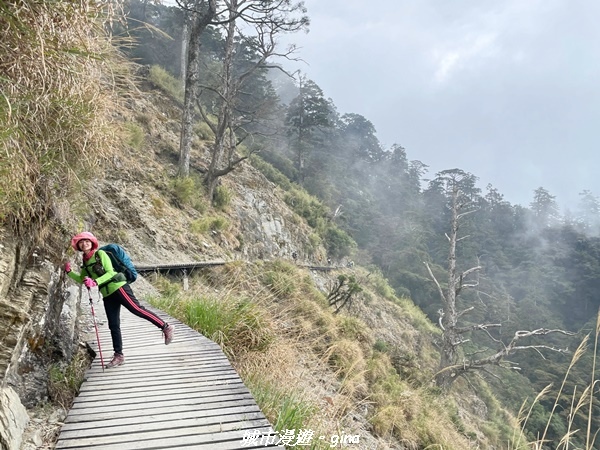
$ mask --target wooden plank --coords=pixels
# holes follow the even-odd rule
[[[242,394],[235,392],[230,393],[219,393],[213,394],[209,393],[205,396],[196,396],[188,398],[184,400],[166,400],[152,408],[154,413],[164,408],[171,406],[198,405],[207,404],[213,402],[217,402],[229,399],[239,399],[252,398],[250,394]],[[95,404],[88,407],[81,406],[72,409],[73,414],[94,414],[115,411],[115,406],[104,403],[100,405]],[[118,410],[120,411],[137,410],[139,414],[143,414],[148,411],[150,405],[136,404],[122,405]]]
[[[139,410],[113,410],[109,412],[81,414],[69,414],[66,419],[65,423],[82,422],[88,423],[93,422],[99,423],[105,420],[117,418],[124,418],[152,416],[156,414],[174,414],[186,412],[193,413],[197,411],[207,411],[227,407],[250,406],[256,405],[255,399],[249,397],[239,398],[220,399],[217,401],[191,405],[179,405],[168,407],[161,407],[159,411],[146,409],[144,413]]]
[[[197,380],[185,383],[179,383],[177,379],[170,383],[164,383],[152,386],[141,386],[139,383],[124,387],[119,388],[118,386],[109,387],[105,387],[95,390],[94,394],[104,394],[108,395],[115,394],[131,395],[136,396],[145,388],[148,395],[154,395],[157,391],[164,390],[175,390],[178,388],[192,388],[190,387],[203,388],[199,391],[210,390],[219,391],[231,389],[238,387],[241,382],[239,378],[233,377],[227,379],[203,381]],[[88,392],[84,392],[82,395],[89,399],[89,401],[99,397],[95,397]],[[208,387],[213,389],[202,389]]]
[[[167,447],[170,450],[241,450],[239,449],[248,450],[257,450],[267,448],[272,448],[285,449],[284,446],[269,445],[249,446],[245,444],[241,447],[243,440],[237,441],[216,442],[209,444],[194,444],[179,446],[180,445]]]
[[[214,364],[230,364],[226,357],[221,353],[204,353],[193,351],[186,351],[188,352],[175,355],[171,354],[162,354],[149,356],[143,355],[129,354],[125,355],[125,364],[118,371],[124,371],[143,368],[150,370],[162,367],[168,363],[174,363],[184,365],[196,365],[199,363],[203,363],[207,365]],[[94,367],[89,371],[94,372],[104,372],[99,368]],[[111,375],[106,374],[107,377]]]
[[[109,380],[125,379],[128,377],[134,378],[143,375],[150,377],[156,376],[168,372],[172,372],[174,364],[179,372],[191,372],[204,373],[216,370],[225,370],[232,371],[231,365],[225,361],[214,361],[206,362],[191,360],[178,360],[176,361],[167,361],[164,365],[158,366],[144,367],[144,365],[132,365],[127,362],[118,368],[110,369],[110,374],[97,376],[98,380],[108,379]],[[87,373],[85,377],[89,378],[93,373]],[[99,368],[98,372],[103,372]]]
[[[214,389],[202,391],[177,387],[169,391],[164,391],[158,390],[149,395],[145,395],[141,393],[133,397],[123,397],[116,393],[108,398],[104,399],[97,397],[74,403],[71,409],[75,414],[81,408],[91,407],[99,405],[114,406],[118,406],[122,404],[132,405],[142,403],[149,404],[171,399],[202,398],[213,397],[217,395],[221,395],[225,396],[235,394],[242,395],[251,393],[243,384],[239,384],[229,389]]]
[[[175,428],[155,431],[146,431],[138,433],[120,433],[118,430],[105,435],[67,439],[60,439],[55,448],[95,448],[100,447],[106,449],[115,444],[119,445],[121,449],[131,450],[148,448],[148,444],[155,447],[158,441],[168,445],[170,439],[176,439],[180,442],[208,443],[217,441],[232,440],[239,440],[241,445],[243,431],[268,427],[269,425],[266,419],[254,419],[254,420],[227,422],[203,426],[200,430],[198,427]]]
[[[158,264],[154,265],[148,264],[136,264],[136,270],[140,273],[159,271],[179,270],[209,267],[217,265],[225,265],[227,261],[223,260],[216,260],[214,261],[192,262],[185,263],[163,264]]]
[[[133,355],[125,355],[125,364],[116,371],[119,372],[140,369],[154,370],[164,366],[169,363],[184,366],[188,365],[195,366],[199,363],[203,363],[207,365],[225,364],[230,365],[229,361],[222,355],[214,355],[208,354],[204,356],[200,353],[187,352],[187,354],[175,355],[160,355],[156,358],[148,357],[145,360],[143,356]],[[85,375],[99,372],[109,378],[111,375],[106,373],[98,366],[94,365]],[[112,354],[105,359],[105,364],[109,361],[112,356]],[[115,370],[110,372],[114,374]]]
[[[130,372],[142,372],[150,375],[154,372],[161,371],[170,366],[175,365],[179,368],[185,369],[188,368],[198,368],[200,369],[226,366],[232,368],[229,362],[226,358],[220,357],[212,357],[209,355],[203,359],[201,355],[189,354],[185,356],[170,357],[166,356],[160,360],[158,364],[152,361],[144,361],[138,358],[132,357],[126,357],[125,363],[121,366],[110,370],[109,373],[98,366],[94,366],[86,372],[85,377],[88,378],[95,375],[98,379],[113,379],[118,376]]]
[[[259,410],[250,412],[236,413],[197,417],[167,417],[151,422],[146,421],[133,424],[127,424],[117,423],[109,427],[105,426],[86,429],[72,430],[68,431],[62,430],[60,439],[91,438],[95,436],[102,437],[106,435],[144,433],[152,431],[169,430],[184,428],[196,428],[200,433],[208,426],[235,422],[244,423],[250,421],[261,420],[261,426],[265,425],[264,420],[264,416]]]
[[[112,410],[105,412],[100,412],[92,413],[88,412],[68,415],[65,423],[78,422],[100,422],[105,420],[117,418],[146,417],[156,414],[170,414],[182,412],[206,411],[214,409],[225,408],[232,408],[240,406],[249,406],[256,405],[256,401],[251,396],[242,396],[235,398],[221,398],[217,401],[190,405],[161,406],[160,409],[156,408],[150,410],[146,408],[145,412],[138,409],[124,410]]]
[[[145,371],[141,369],[130,369],[126,371],[124,367],[110,368],[111,376],[98,379],[97,384],[126,384],[132,382],[136,382],[143,378],[151,377],[157,380],[166,381],[178,378],[196,378],[198,379],[221,375],[237,375],[237,372],[228,364],[221,363],[216,366],[212,365],[207,367],[177,367],[176,373],[173,373],[173,367],[170,365],[160,369],[156,369],[149,371]]]
[[[236,379],[240,377],[235,373],[231,373],[227,374],[215,374],[203,376],[185,375],[179,376],[176,374],[172,376],[167,380],[163,379],[139,380],[139,384],[150,387],[151,386],[159,386],[169,384],[173,382],[177,382],[186,383],[196,381],[202,381],[206,383],[213,383],[217,384],[221,381],[227,379]],[[122,389],[127,389],[135,386],[134,384],[117,386],[109,381],[101,381],[99,382],[90,382],[89,386],[85,386],[85,389],[113,389],[117,388]]]
[[[182,385],[180,384],[171,385],[167,387],[156,387],[150,390],[143,386],[139,386],[128,389],[126,393],[119,390],[111,391],[90,391],[79,395],[74,402],[74,406],[78,403],[109,400],[113,398],[134,398],[146,396],[150,397],[154,395],[165,393],[189,392],[190,393],[197,392],[212,391],[217,392],[240,388],[246,388],[240,379],[234,379],[229,383],[205,385],[191,383]]]
[[[123,426],[132,425],[140,423],[148,423],[161,422],[167,420],[179,420],[193,417],[199,420],[203,418],[211,418],[226,414],[240,414],[260,412],[260,410],[256,404],[251,404],[243,406],[233,406],[204,410],[197,410],[172,412],[167,414],[141,416],[113,418],[100,421],[86,422],[76,422],[66,423],[61,430],[61,436],[64,432],[79,430],[86,430],[92,428],[109,428],[115,426]]]

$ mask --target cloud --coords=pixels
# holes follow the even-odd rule
[[[409,158],[422,160],[433,172],[457,166],[478,176],[483,186],[491,182],[511,202],[529,204],[534,189],[543,185],[563,203],[576,201],[583,188],[600,195],[600,179],[593,170],[600,165],[600,157],[596,155],[600,134],[596,131],[600,118],[600,58],[600,30],[596,20],[600,13],[600,3],[583,0],[508,0],[501,2],[380,0],[369,5],[362,0],[305,0],[312,22],[310,34],[290,37],[302,46],[300,54],[308,63],[303,69],[333,100],[341,113],[352,112],[362,114],[373,122],[384,145],[398,143],[406,147]]]
[[[497,53],[495,46],[497,34],[489,33],[484,35],[472,36],[468,36],[459,44],[448,50],[433,49],[433,56],[437,69],[433,77],[436,83],[444,83],[456,72],[476,64],[478,59],[490,57]]]

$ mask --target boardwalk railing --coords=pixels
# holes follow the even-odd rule
[[[257,444],[247,438],[251,435],[274,436],[274,431],[249,392],[217,344],[180,322],[154,309],[164,320],[175,325],[175,338],[169,346],[164,345],[162,334],[156,327],[122,309],[121,326],[124,344],[125,364],[114,368],[102,370],[99,356],[95,359],[87,372],[80,392],[68,414],[57,443],[56,449],[127,450],[184,449],[228,450],[271,447],[280,448],[284,446]],[[99,324],[101,345],[105,363],[112,357],[110,333],[107,326],[102,305],[94,305]],[[89,344],[98,354],[95,336],[91,336]]]
[[[228,262],[227,261],[221,260],[216,260],[212,261],[208,261],[194,262],[170,264],[137,264],[135,265],[137,272],[141,273],[156,272],[162,272],[175,271],[190,270],[199,268],[203,268],[224,265]]]
[[[141,273],[160,272],[183,271],[190,271],[194,269],[225,265],[229,261],[221,260],[214,260],[212,261],[190,262],[186,263],[168,264],[137,264],[135,265],[137,272]],[[327,272],[333,270],[342,268],[341,266],[333,265],[314,265],[298,263],[297,265],[300,267],[306,268],[310,270]]]

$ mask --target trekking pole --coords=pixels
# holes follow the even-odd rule
[[[91,292],[90,288],[88,286],[87,290],[88,290],[89,301],[93,318],[95,330],[97,341],[99,352],[102,367],[103,373],[104,371],[104,366],[103,359],[100,342],[99,334],[96,319]]]

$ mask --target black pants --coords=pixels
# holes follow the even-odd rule
[[[125,284],[115,292],[103,298],[104,306],[111,334],[114,352],[122,355],[122,338],[120,326],[120,307],[122,305],[132,313],[139,317],[147,320],[162,330],[167,324],[155,314],[143,307],[135,297],[129,285]]]

